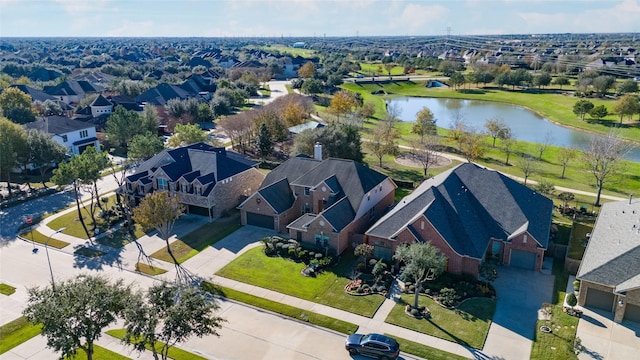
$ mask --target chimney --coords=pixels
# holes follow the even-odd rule
[[[321,161],[322,161],[322,146],[318,141],[314,146],[314,159]]]

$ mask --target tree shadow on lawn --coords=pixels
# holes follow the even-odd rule
[[[94,247],[87,242],[83,245],[78,245],[74,247],[74,262],[73,266],[80,269],[84,268],[92,270],[102,270],[104,266],[114,266],[122,270],[122,259],[121,255],[124,247],[116,248],[109,248],[108,253]],[[107,248],[105,245],[102,249]]]

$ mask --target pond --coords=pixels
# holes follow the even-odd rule
[[[547,138],[551,139],[550,143],[557,146],[570,147],[583,150],[590,138],[591,134],[557,125],[525,108],[513,105],[486,101],[442,98],[401,97],[386,101],[389,106],[397,105],[399,112],[399,116],[402,121],[411,122],[415,121],[416,113],[426,106],[433,112],[439,127],[449,128],[452,118],[461,117],[465,122],[479,130],[484,131],[484,125],[488,119],[502,119],[511,129],[513,136],[519,140],[538,143],[547,142]],[[635,146],[624,158],[640,163],[640,147]]]

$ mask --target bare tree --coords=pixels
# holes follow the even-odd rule
[[[421,164],[424,172],[424,177],[427,177],[429,167],[436,162],[438,157],[436,149],[438,148],[439,144],[439,140],[438,136],[432,135],[427,135],[421,142],[416,140],[411,142],[411,146],[413,155],[413,158]]]
[[[524,177],[524,185],[527,185],[527,181],[529,177],[533,174],[537,172],[538,168],[538,160],[534,157],[526,153],[523,153],[518,157],[517,162],[517,166],[522,170]]]
[[[600,201],[602,189],[605,183],[617,174],[621,170],[623,157],[630,149],[630,145],[620,138],[617,132],[612,130],[605,136],[593,136],[584,149],[583,162],[588,172],[594,176],[595,184],[598,188],[595,206],[600,206]]]
[[[543,154],[553,142],[554,141],[552,132],[551,131],[547,131],[544,136],[541,142],[537,143],[536,148],[536,149],[538,153],[538,160],[542,160],[542,156]]]
[[[508,166],[510,165],[509,162],[510,155],[513,153],[517,144],[516,140],[510,137],[503,140],[503,151],[505,152],[506,156],[505,165]]]
[[[485,152],[484,135],[476,130],[475,128],[467,126],[465,130],[460,133],[458,141],[460,145],[460,150],[465,156],[468,161],[472,162],[476,160],[482,156]]]
[[[565,174],[566,166],[567,168],[569,162],[577,156],[577,154],[575,150],[571,148],[565,148],[563,147],[559,149],[558,155],[558,159],[560,162],[562,166],[562,171],[561,178],[563,179],[565,178]]]

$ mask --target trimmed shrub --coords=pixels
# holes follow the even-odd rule
[[[575,295],[576,294],[570,293],[567,296],[567,304],[572,307],[576,306],[577,304],[577,299]]]
[[[410,311],[410,314],[415,317],[421,316],[420,315],[420,311],[418,309],[414,308],[413,307]]]
[[[443,305],[447,307],[453,307],[456,303],[459,298],[459,297],[455,290],[450,288],[443,288],[440,292],[438,297],[438,301]]]

